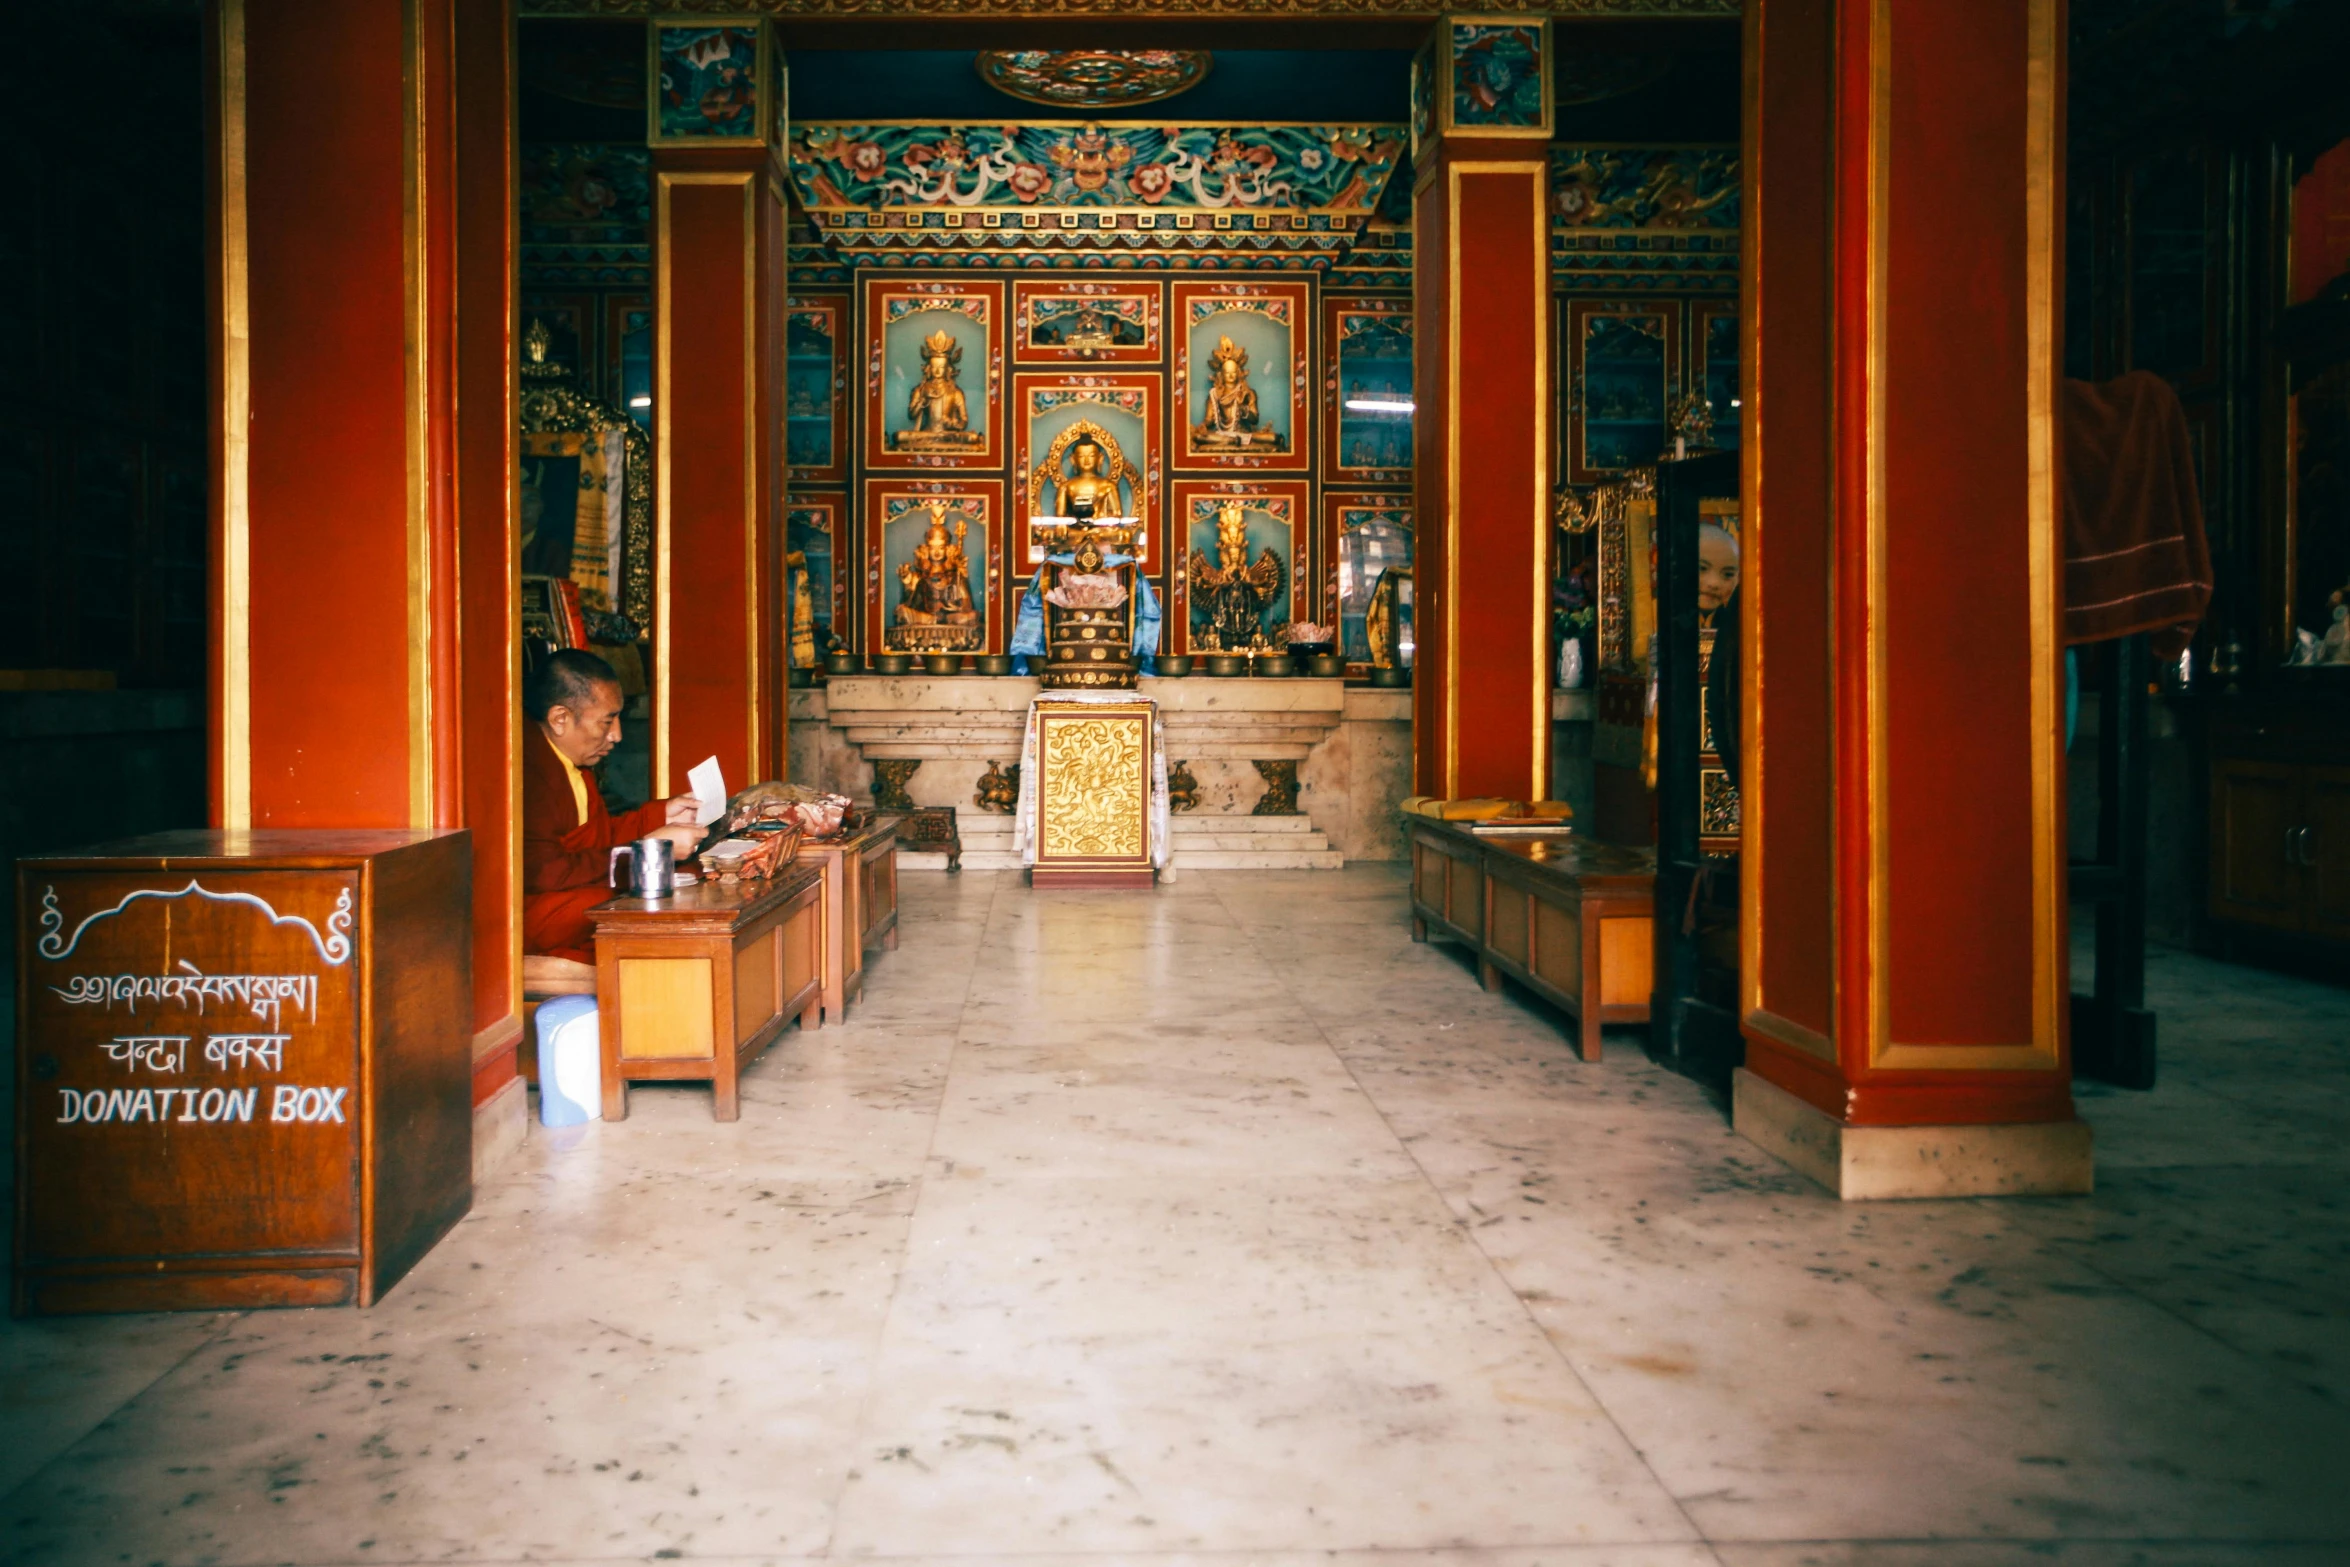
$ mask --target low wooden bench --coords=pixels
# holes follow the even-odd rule
[[[1647,1022],[1653,984],[1653,851],[1591,842],[1573,834],[1550,837],[1479,836],[1464,826],[1410,814],[1403,818],[1411,857],[1412,935],[1417,942],[1437,936],[1471,948],[1485,989],[1499,991],[1504,974],[1575,1016],[1581,1059],[1600,1060],[1603,1024]]]

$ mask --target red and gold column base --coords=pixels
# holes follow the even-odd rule
[[[2076,1118],[2038,1122],[1899,1125],[1865,1125],[1839,1119],[1750,1070],[1739,1069],[1733,1078],[1733,1125],[1740,1134],[1846,1201],[2041,1195],[2079,1195],[2093,1191],[2093,1135],[2089,1124]]]

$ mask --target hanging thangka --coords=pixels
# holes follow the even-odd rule
[[[586,607],[614,611],[623,536],[625,433],[620,429],[596,431],[523,431],[520,488],[522,573],[570,578]]]

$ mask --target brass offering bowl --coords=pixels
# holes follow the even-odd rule
[[[836,651],[827,655],[825,662],[826,672],[833,675],[855,675],[861,671],[861,661],[859,655],[849,651]]]
[[[1249,661],[1244,655],[1220,653],[1205,654],[1205,666],[1207,675],[1222,677],[1244,676],[1248,673]]]
[[[1316,678],[1332,678],[1343,677],[1346,667],[1344,658],[1336,653],[1315,653],[1309,660],[1309,673]]]
[[[1194,659],[1192,655],[1161,654],[1155,658],[1155,672],[1159,677],[1176,678],[1188,676],[1193,671]]]
[[[985,654],[974,656],[973,663],[976,673],[988,676],[1002,676],[1012,673],[1013,659],[1009,654]]]
[[[1285,678],[1296,674],[1296,663],[1286,652],[1261,654],[1253,658],[1251,673],[1257,677],[1274,678]]]
[[[904,653],[878,653],[871,656],[873,673],[887,675],[900,675],[910,672],[912,664],[912,655]]]
[[[1396,688],[1409,686],[1411,682],[1410,670],[1403,668],[1375,668],[1370,671],[1370,683],[1376,687]]]
[[[957,675],[963,672],[964,655],[952,652],[926,654],[924,660],[926,670],[929,674],[943,676]]]

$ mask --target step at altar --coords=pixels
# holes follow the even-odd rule
[[[1172,819],[1172,865],[1182,869],[1338,869],[1344,860],[1307,816],[1200,815],[1177,813]],[[973,811],[957,814],[962,847],[961,866],[971,870],[1019,870],[1011,816]],[[944,853],[900,850],[898,861],[901,870],[946,870]]]

